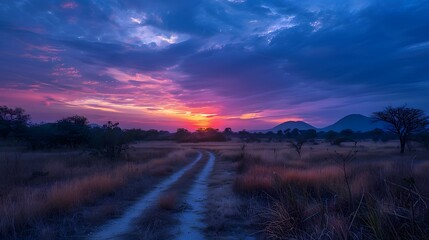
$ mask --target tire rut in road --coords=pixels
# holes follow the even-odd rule
[[[198,240],[205,239],[204,230],[206,226],[204,222],[204,217],[207,197],[208,187],[208,182],[207,180],[214,166],[215,162],[215,155],[211,152],[209,152],[209,158],[205,166],[199,174],[188,193],[185,199],[185,201],[188,207],[180,214],[179,219],[179,225],[177,229],[177,233],[175,235],[175,239],[192,240]]]
[[[109,222],[103,226],[96,232],[90,235],[88,239],[116,239],[126,234],[132,230],[134,221],[136,219],[144,213],[148,209],[154,205],[159,197],[160,197],[161,193],[170,188],[175,182],[198,162],[202,159],[202,153],[198,151],[198,155],[195,160],[177,172],[170,176],[159,184],[150,192],[146,194],[137,200],[135,204],[128,208],[125,212],[120,218],[114,219]]]

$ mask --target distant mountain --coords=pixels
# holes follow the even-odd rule
[[[276,132],[279,130],[283,130],[290,129],[292,130],[296,128],[300,130],[305,130],[314,129],[318,131],[334,131],[339,132],[346,129],[350,129],[356,132],[360,131],[361,132],[370,131],[376,128],[384,129],[384,124],[381,122],[375,122],[370,118],[360,114],[351,114],[341,119],[335,123],[326,127],[322,128],[317,128],[305,122],[301,121],[288,121],[278,125],[271,129],[260,131],[251,131],[254,132],[267,132],[269,131]]]
[[[346,129],[350,129],[356,132],[359,131],[363,132],[368,131],[370,131],[376,128],[380,128],[383,129],[383,123],[379,122],[375,122],[370,118],[360,114],[351,114],[341,119],[335,123],[331,125],[321,129],[318,130],[323,131],[334,131],[339,132]]]
[[[288,129],[292,130],[296,128],[296,129],[303,130],[316,129],[315,127],[305,122],[301,121],[289,121],[285,122],[276,126],[269,131],[278,132],[276,131],[281,130],[283,131]]]

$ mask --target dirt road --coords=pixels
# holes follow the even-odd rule
[[[135,204],[128,208],[121,217],[112,220],[103,226],[102,226],[94,233],[89,236],[89,239],[98,239],[96,240],[105,239],[118,239],[132,231],[134,226],[133,224],[136,218],[137,218],[144,214],[146,210],[156,205],[156,202],[159,198],[162,192],[163,192],[170,188],[175,182],[198,162],[202,159],[202,153],[198,152],[196,159],[186,166],[166,179],[155,187],[152,191],[146,194],[137,200]]]

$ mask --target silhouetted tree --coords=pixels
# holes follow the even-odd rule
[[[280,142],[281,142],[284,136],[283,131],[282,130],[278,130],[277,133],[277,141]]]
[[[91,130],[91,140],[90,147],[96,150],[98,153],[111,159],[116,159],[120,156],[122,152],[128,148],[127,144],[131,141],[125,134],[125,132],[119,127],[119,123],[114,123],[110,121],[101,128],[95,128]]]
[[[347,142],[355,142],[357,141],[355,140],[360,138],[360,133],[357,133],[350,129],[343,129],[338,135],[335,131],[333,134],[330,130],[327,134],[331,134],[333,135],[329,136],[334,138],[330,140],[331,144],[332,145],[336,145],[340,146],[342,143]]]
[[[112,158],[116,158],[120,156],[121,152],[127,148],[126,142],[127,143],[128,143],[124,137],[123,130],[119,127],[119,123],[114,123],[110,121],[107,124],[103,125],[104,133],[105,145],[106,155]]]
[[[234,133],[230,127],[228,127],[224,129],[223,133],[224,135],[227,139],[228,140],[230,140],[232,136]]]
[[[225,141],[227,140],[224,134],[220,132],[219,131],[218,129],[210,128],[200,128],[193,134],[194,136],[194,141],[198,141],[196,142],[203,141]]]
[[[337,132],[330,130],[332,131],[328,131],[325,135],[325,139],[331,143],[332,144],[334,144],[335,139],[337,138],[338,134]]]
[[[160,130],[159,132],[158,130],[158,135],[156,139],[154,140],[172,140],[173,135],[168,131]],[[147,139],[150,140],[152,139]]]
[[[125,136],[130,142],[135,141],[140,141],[161,140],[171,140],[171,134],[167,131],[159,131],[154,129],[146,130],[147,131],[140,129],[128,129],[124,131]]]
[[[243,130],[238,132],[239,137],[241,140],[242,141],[248,141],[246,140],[250,139],[250,133],[244,129]]]
[[[9,108],[6,106],[0,106],[0,136],[3,138],[7,138],[10,134],[17,138],[22,138],[27,128],[30,117],[22,108]]]
[[[175,134],[174,135],[174,139],[177,141],[181,142],[188,141],[191,137],[192,134],[186,129],[184,128],[178,128]]]
[[[179,128],[174,135],[174,139],[177,141],[182,142],[197,142],[218,141],[226,141],[227,139],[226,135],[223,133],[218,130],[220,129],[208,128],[200,128],[196,130],[196,131],[192,133],[187,130],[183,128]]]
[[[228,127],[224,129],[223,133],[228,135],[233,133],[232,129],[229,127]]]
[[[423,111],[419,109],[409,108],[405,106],[397,107],[393,107],[389,106],[382,111],[373,113],[373,118],[378,121],[383,121],[391,125],[388,130],[394,133],[399,137],[400,143],[400,153],[404,153],[405,147],[407,142],[412,134],[424,130],[429,123],[428,118]]]
[[[308,130],[301,130],[295,129],[290,132],[292,138],[287,141],[289,142],[291,147],[298,153],[299,157],[300,159],[301,157],[302,147],[305,143],[310,141],[314,141],[314,139],[317,135],[317,134],[316,130],[312,129]]]
[[[70,117],[64,118],[58,121],[57,120],[57,125],[59,132],[58,140],[63,144],[76,148],[77,146],[82,144],[88,142],[89,129],[88,125],[89,123],[86,117],[82,116],[75,115]]]
[[[308,140],[314,140],[317,136],[317,131],[313,129],[309,129],[307,130],[301,131],[301,134],[305,136],[304,137]]]
[[[354,131],[350,129],[345,129],[340,132],[340,133],[343,137],[353,139],[354,137]]]
[[[368,133],[370,134],[373,141],[376,142],[382,139],[383,135],[384,135],[384,131],[382,129],[378,128],[377,128],[373,130]]]
[[[60,144],[58,140],[58,134],[59,136],[57,124],[53,123],[44,123],[42,124],[38,124],[30,126],[26,135],[25,139],[32,150],[41,149],[52,148],[56,147]]]

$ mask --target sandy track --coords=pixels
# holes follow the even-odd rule
[[[128,208],[124,214],[120,217],[112,220],[106,224],[102,226],[94,233],[89,236],[89,239],[98,239],[96,240],[105,239],[115,239],[119,238],[124,235],[133,230],[133,224],[134,220],[143,214],[149,208],[155,205],[157,199],[160,197],[161,193],[170,188],[175,182],[198,162],[202,157],[202,153],[198,151],[198,155],[195,160],[180,170],[169,177],[159,184],[150,192],[146,194],[137,200],[135,204]],[[214,157],[210,152],[210,159]],[[206,168],[201,172],[203,173]]]
[[[186,197],[185,201],[188,207],[180,216],[179,219],[178,233],[174,235],[176,235],[176,239],[191,240],[196,240],[205,239],[203,231],[205,227],[205,223],[203,222],[208,190],[208,178],[214,166],[215,162],[215,157],[213,153],[209,152],[209,159],[204,167],[193,184]]]

